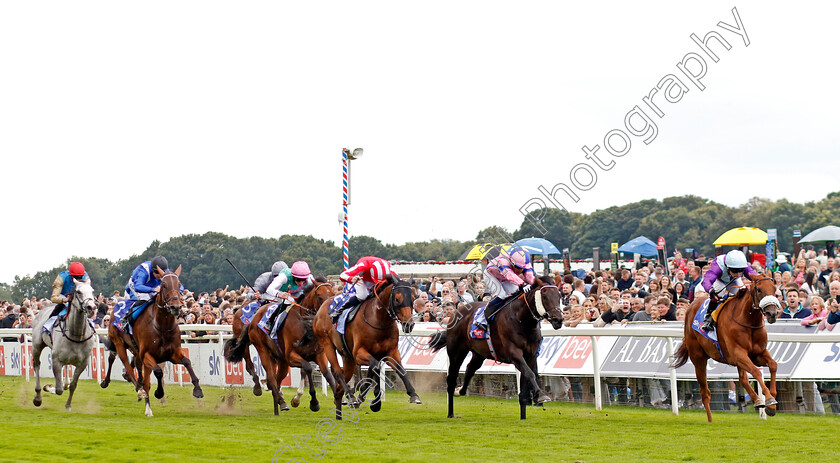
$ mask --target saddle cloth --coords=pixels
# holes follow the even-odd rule
[[[267,304],[267,308],[262,318],[258,324],[258,327],[264,331],[268,336],[276,342],[278,341],[277,334],[280,330],[288,314],[288,310],[285,310],[277,316],[274,329],[270,332],[268,331],[272,328],[267,326],[268,320],[275,310],[281,307],[280,303]]]
[[[488,324],[484,313],[487,306],[486,303],[477,309],[473,318],[469,333],[471,338],[476,339],[487,339],[489,336],[489,324]]]
[[[123,322],[130,308],[137,301],[134,299],[124,299],[117,302],[113,310],[112,324],[119,330],[129,334],[133,334],[131,326]],[[149,304],[150,300],[134,310],[133,318],[136,319]]]
[[[243,314],[239,317],[245,325],[248,325],[256,312],[260,308],[260,304],[258,301],[254,301],[244,306],[240,309]]]
[[[719,340],[718,342],[717,330],[707,332],[703,330],[703,325],[706,313],[707,312],[710,300],[706,298],[701,305],[692,321],[692,328],[698,333],[713,343],[721,358],[725,360],[725,357],[721,350]],[[721,309],[728,300],[721,303],[712,315],[715,321],[716,321]]]

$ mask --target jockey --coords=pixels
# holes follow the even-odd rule
[[[276,277],[285,269],[289,269],[289,266],[283,261],[277,261],[272,266],[270,271],[262,273],[261,275],[257,277],[252,288],[248,291],[247,295],[249,299],[253,299],[255,297],[254,290],[260,294],[261,303],[267,302],[265,295],[269,286]]]
[[[353,293],[342,305],[336,307],[332,316],[333,323],[336,323],[341,314],[346,308],[351,307],[365,300],[369,297],[370,291],[375,285],[385,280],[388,275],[392,275],[398,278],[398,275],[392,270],[389,262],[381,258],[373,256],[367,256],[359,259],[355,265],[349,268],[340,274],[341,281],[345,283],[344,294]]]
[[[531,265],[529,253],[523,249],[515,249],[501,254],[489,262],[484,272],[484,280],[487,290],[494,296],[483,313],[492,315],[504,302],[508,297],[518,289],[527,292],[535,282],[535,273]]]
[[[160,290],[161,279],[169,269],[168,260],[162,256],[156,256],[150,261],[146,261],[137,266],[132,273],[130,278],[125,288],[125,298],[136,300],[125,316],[125,321],[131,325],[134,321],[133,316],[134,309],[150,301]]]
[[[65,308],[75,290],[75,281],[85,281],[89,282],[90,278],[81,262],[73,262],[69,265],[68,270],[60,272],[54,281],[52,286],[51,301],[57,304],[50,316],[56,316]]]
[[[302,293],[305,286],[314,282],[309,266],[305,261],[298,261],[293,263],[291,269],[287,268],[280,270],[279,274],[273,279],[266,289],[265,293],[268,298],[279,299],[281,304],[272,312],[266,324],[270,334],[273,332],[275,322],[278,315],[282,312]]]
[[[739,285],[741,276],[756,274],[755,270],[749,265],[743,252],[739,250],[733,250],[724,255],[717,256],[712,262],[709,269],[706,273],[701,284],[703,288],[710,296],[709,306],[705,315],[703,330],[708,331],[714,330],[715,323],[712,317],[713,311],[718,307],[719,303],[726,299],[730,294],[731,284]]]

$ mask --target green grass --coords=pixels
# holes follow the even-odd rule
[[[405,393],[389,392],[379,414],[361,407],[357,423],[345,419],[327,435],[337,441],[328,446],[316,441],[316,425],[330,426],[332,402],[319,395],[323,410],[314,414],[307,409],[308,399],[298,408],[274,417],[268,394],[255,398],[248,388],[226,389],[204,386],[205,399],[192,399],[190,387],[168,386],[166,405],[152,399],[154,418],[145,418],[143,405],[126,382],[116,380],[104,391],[92,381],[80,381],[71,413],[64,411],[65,396],[45,395],[42,407],[33,407],[34,385],[19,377],[0,377],[0,415],[4,419],[0,448],[0,462],[30,462],[127,461],[134,462],[271,461],[276,451],[288,444],[291,448],[275,461],[318,461],[296,446],[295,439],[309,435],[309,446],[324,461],[429,462],[498,461],[502,462],[627,461],[834,461],[836,453],[829,434],[840,425],[838,416],[780,414],[762,422],[755,413],[716,413],[712,424],[707,423],[704,411],[683,411],[676,417],[667,410],[617,407],[596,411],[592,405],[550,403],[543,409],[530,406],[528,421],[519,421],[516,401],[479,397],[456,397],[456,419],[446,419],[446,395],[422,393],[423,405],[409,405]],[[283,390],[288,400],[293,391]]]

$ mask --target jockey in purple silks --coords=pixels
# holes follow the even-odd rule
[[[727,254],[716,257],[712,262],[701,283],[702,287],[710,296],[709,306],[705,315],[703,330],[708,331],[714,330],[715,324],[712,314],[719,304],[729,296],[732,284],[739,286],[743,284],[740,280],[742,276],[757,274],[748,263],[746,257],[741,250],[731,250]]]

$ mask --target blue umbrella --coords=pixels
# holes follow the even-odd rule
[[[539,254],[543,255],[552,254],[561,254],[557,247],[549,241],[542,238],[531,237],[529,238],[521,239],[515,242],[515,245],[527,251],[531,254]]]
[[[640,236],[625,243],[617,249],[621,252],[639,254],[646,257],[653,256],[657,256],[657,245],[652,241],[644,236]]]

